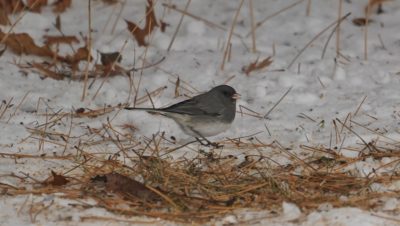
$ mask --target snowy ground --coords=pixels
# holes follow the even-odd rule
[[[311,1],[310,15],[306,16],[307,0],[266,21],[255,32],[257,53],[252,52],[251,30],[249,1],[245,1],[240,11],[234,31],[231,41],[230,61],[221,69],[226,42],[232,22],[240,1],[192,1],[188,9],[190,13],[221,26],[224,30],[213,27],[202,21],[186,16],[169,52],[166,51],[182,14],[171,9],[164,11],[163,3],[174,4],[184,10],[185,1],[155,1],[156,15],[170,25],[165,33],[155,30],[149,40],[150,48],[139,47],[127,30],[124,20],[137,21],[142,20],[146,3],[142,0],[126,1],[121,14],[112,34],[113,25],[121,5],[108,6],[99,1],[92,1],[92,54],[96,57],[96,50],[103,52],[119,51],[127,40],[126,46],[122,52],[123,59],[120,64],[127,68],[132,67],[136,55],[136,67],[140,67],[145,53],[146,65],[166,57],[160,64],[144,70],[141,77],[138,72],[134,77],[135,86],[139,87],[137,96],[147,100],[137,106],[150,107],[151,103],[146,97],[146,91],[150,92],[165,86],[159,94],[152,97],[155,107],[161,107],[174,103],[226,82],[236,89],[242,96],[238,104],[255,112],[251,112],[243,108],[243,112],[254,115],[257,111],[257,117],[238,113],[230,130],[211,139],[217,141],[236,137],[253,136],[264,143],[278,142],[300,156],[304,152],[300,145],[330,147],[345,157],[354,158],[359,155],[359,151],[344,147],[358,147],[362,144],[359,135],[367,142],[378,141],[399,148],[400,134],[400,98],[399,94],[400,74],[400,1],[385,2],[383,15],[373,12],[368,30],[368,60],[364,56],[364,28],[355,26],[350,20],[363,16],[367,1],[343,1],[342,15],[353,13],[341,23],[340,38],[340,52],[343,57],[336,59],[336,34],[332,36],[323,59],[321,55],[331,29],[310,45],[291,66],[290,63],[307,43],[327,26],[337,20],[339,1]],[[98,79],[87,93],[85,100],[81,101],[83,86],[81,81],[42,79],[40,75],[30,71],[26,74],[14,64],[41,60],[33,56],[17,56],[8,50],[0,57],[0,99],[7,104],[12,99],[13,106],[0,118],[0,185],[18,186],[21,181],[8,175],[12,173],[21,177],[27,174],[34,178],[43,180],[48,177],[50,171],[63,172],[73,167],[70,162],[47,159],[28,158],[14,159],[8,157],[2,153],[39,155],[43,154],[59,156],[66,152],[74,153],[74,139],[65,147],[55,144],[63,141],[45,142],[42,146],[38,139],[29,139],[31,132],[28,128],[34,128],[53,119],[45,118],[44,113],[61,111],[68,113],[79,108],[98,109],[108,105],[115,106],[120,103],[133,103],[127,76],[117,76],[107,79],[97,96],[93,98],[103,79]],[[166,224],[162,220],[142,217],[123,218],[100,208],[83,209],[83,203],[60,198],[55,195],[33,195],[7,196],[3,190],[0,200],[0,225],[79,225]],[[400,203],[398,197],[384,199],[384,208],[372,211],[348,207],[338,208],[324,208],[305,214],[296,206],[289,203],[282,203],[282,211],[274,215],[264,211],[240,210],[212,222],[217,224],[238,223],[260,225],[399,225],[400,221],[395,215],[400,213]],[[138,129],[132,134],[139,140],[159,132],[165,132],[166,137],[174,136],[180,145],[191,139],[182,133],[173,121],[143,112],[113,111],[98,118],[73,118],[72,126],[69,118],[49,129],[71,135],[76,138],[85,134],[87,125],[96,129],[111,119],[111,124],[120,131],[129,132],[123,125],[133,125]],[[14,33],[26,32],[38,43],[43,40],[42,35],[59,34],[54,27],[55,16],[48,7],[41,14],[27,12],[13,29]],[[87,1],[73,1],[72,7],[62,14],[62,27],[65,34],[77,35],[81,32],[87,35]],[[253,0],[255,21],[260,21],[296,1]],[[397,160],[391,157],[378,160],[363,161],[348,167],[360,175],[367,175],[382,165]],[[241,69],[258,58],[263,59],[272,55],[273,63],[265,69],[251,72],[248,76]],[[340,140],[335,138],[334,120],[345,122],[349,113],[356,124],[352,124],[352,131],[345,131]],[[173,153],[172,158],[177,159],[182,156],[190,157],[192,149],[199,146],[194,144]],[[118,150],[115,146],[106,144],[97,146],[91,151],[99,153],[112,153]],[[264,152],[281,164],[290,163],[290,159],[277,152],[271,153],[267,148]],[[221,152],[243,158],[248,152],[244,150],[237,150],[227,145]],[[88,216],[115,217],[128,221],[82,220]],[[394,183],[389,186],[377,185],[376,189],[399,191],[399,183]],[[400,172],[396,163],[378,172]],[[263,117],[291,87],[291,90],[266,118]],[[32,216],[32,208],[51,205],[51,207]],[[178,75],[180,79],[179,97],[175,97],[175,84]],[[7,31],[11,27],[1,26],[2,31]],[[0,113],[5,109],[3,103]]]

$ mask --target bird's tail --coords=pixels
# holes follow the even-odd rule
[[[144,108],[128,107],[123,108],[126,110],[135,110],[146,111],[150,113],[160,113],[165,111],[162,109],[148,108]]]

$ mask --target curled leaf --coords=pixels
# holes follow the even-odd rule
[[[155,16],[153,4],[153,0],[148,0],[148,4],[146,7],[146,16],[145,25],[143,29],[140,28],[136,23],[126,20],[125,20],[127,24],[128,28],[128,29],[132,34],[140,46],[146,46],[148,45],[145,40],[146,36],[150,34],[154,29],[155,27],[159,26],[159,25]]]
[[[248,75],[253,71],[260,70],[267,67],[273,62],[271,58],[272,57],[268,57],[261,61],[258,60],[258,59],[255,61],[246,66],[243,67],[242,70],[246,75]]]

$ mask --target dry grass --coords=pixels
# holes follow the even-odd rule
[[[17,187],[4,184],[0,184],[3,194],[14,196],[30,194],[56,194],[64,198],[80,200],[92,198],[98,202],[93,207],[104,208],[111,212],[128,216],[147,216],[182,222],[195,222],[202,223],[239,209],[250,208],[257,210],[280,210],[283,201],[295,203],[306,213],[319,208],[321,204],[330,203],[335,207],[352,206],[364,209],[371,209],[379,206],[379,198],[395,196],[397,192],[377,192],[370,188],[375,182],[386,186],[400,179],[399,170],[396,166],[400,161],[400,153],[398,149],[384,148],[372,143],[359,145],[352,150],[362,153],[356,158],[346,158],[336,151],[323,147],[301,146],[299,150],[291,150],[281,147],[278,142],[264,144],[251,137],[221,141],[225,150],[213,149],[203,152],[204,147],[194,145],[183,151],[196,153],[195,157],[186,159],[185,154],[175,159],[171,158],[171,154],[186,146],[173,145],[162,133],[140,142],[132,138],[130,130],[132,126],[126,125],[115,128],[110,121],[99,128],[89,128],[87,133],[79,137],[75,135],[48,131],[49,127],[69,118],[92,117],[94,112],[98,112],[99,116],[104,113],[100,110],[95,110],[89,115],[52,113],[46,116],[47,122],[30,131],[31,135],[23,141],[40,140],[43,144],[50,142],[57,145],[62,149],[76,145],[62,155],[32,155],[0,153],[1,158],[21,159],[26,158],[49,159],[71,163],[74,167],[63,172],[55,173],[44,181],[28,177],[24,179],[22,185]],[[361,176],[348,166],[370,159],[379,160],[386,157],[393,161],[376,169],[369,175]],[[279,165],[270,153],[277,153],[291,160],[291,164]],[[236,156],[222,155],[227,150],[238,153],[248,153],[244,160],[238,160]],[[94,152],[99,145],[111,147],[113,143],[117,151]],[[16,175],[2,175],[7,177]]]
[[[347,148],[359,153],[358,157],[348,158],[339,153],[347,147],[336,149],[319,146],[313,147],[301,146],[295,151],[283,147],[277,142],[265,144],[253,136],[220,141],[230,153],[248,153],[244,160],[239,160],[236,156],[222,155],[223,151],[213,149],[206,151],[196,145],[178,145],[161,133],[139,141],[130,134],[136,129],[133,125],[114,126],[112,120],[118,113],[121,106],[109,106],[99,109],[77,109],[73,112],[54,111],[46,105],[46,112],[36,115],[46,122],[29,129],[30,135],[21,143],[36,141],[38,145],[38,155],[16,153],[0,153],[0,158],[21,159],[50,159],[54,162],[67,162],[74,167],[62,172],[52,173],[45,181],[36,179],[31,176],[2,175],[2,177],[17,177],[22,182],[17,186],[0,183],[3,195],[17,196],[31,194],[35,195],[54,194],[68,199],[79,200],[90,198],[96,200],[98,204],[84,208],[99,207],[120,215],[158,217],[167,220],[202,223],[239,209],[248,208],[259,210],[280,210],[283,201],[295,203],[306,213],[319,208],[322,204],[329,203],[335,207],[352,206],[368,210],[380,207],[379,198],[397,196],[396,191],[376,192],[371,185],[375,184],[388,185],[400,179],[399,169],[400,155],[398,144],[368,143],[364,142]],[[134,99],[135,105],[145,102],[164,91],[164,86],[147,93],[143,98],[138,96],[143,71],[146,67],[147,46],[142,59],[142,68],[133,70],[115,70],[116,60],[99,72],[89,70],[89,64],[77,77],[86,79],[100,76],[104,78],[93,97],[97,95],[106,79],[114,72],[118,74],[129,74],[131,92],[135,92]],[[245,2],[241,0],[236,12],[230,30],[214,22],[195,15],[187,11],[189,0],[184,10],[169,4],[162,4],[165,8],[205,23],[206,25],[229,33],[224,50],[224,58],[220,68],[228,61],[232,38],[242,38],[241,34],[233,33],[241,5]],[[340,8],[337,22],[333,22],[313,38],[293,59],[287,67],[291,67],[302,53],[318,38],[325,32],[334,27],[330,37],[337,31],[337,54],[339,55],[340,38],[339,33],[340,24],[349,14],[342,16]],[[390,162],[382,165],[367,175],[360,175],[352,166],[367,159],[377,162],[383,158],[391,158]],[[85,133],[78,135],[71,132],[77,127],[82,128],[81,118],[105,117],[111,118],[99,128],[84,127]],[[349,117],[343,123],[339,120],[333,121],[335,127],[336,143],[341,143],[344,130],[357,136],[348,124],[360,126]],[[13,98],[0,104],[0,120],[8,122],[15,114],[21,104],[26,99],[27,93],[15,109],[11,108]],[[257,23],[251,22],[252,48],[256,52],[255,31],[271,18],[305,1],[300,0]],[[180,83],[174,81],[177,94],[179,89],[196,90],[190,84],[171,73]],[[54,144],[57,150],[62,150],[59,155],[43,153],[43,146],[48,143]],[[279,164],[270,153],[278,153],[290,160],[290,164]],[[178,151],[195,153],[194,157],[185,157],[185,154],[174,159],[170,156]],[[136,86],[129,72],[141,71]],[[61,124],[68,129],[68,133],[52,130]],[[108,147],[113,146],[114,150],[96,152],[98,146]],[[241,106],[248,111],[247,115],[262,118],[260,114]],[[40,209],[31,213],[32,222],[44,209]],[[16,22],[2,39],[2,44],[10,35],[13,27],[20,19]],[[310,14],[311,1],[308,1],[307,15]],[[83,57],[89,62],[91,57],[89,53]],[[357,115],[365,97],[353,115]],[[118,53],[119,57],[125,47],[126,41]],[[155,69],[164,70],[154,63]],[[290,89],[282,97],[277,104],[287,95]],[[144,30],[146,35],[151,35],[150,31]],[[59,72],[62,78],[70,78]],[[82,98],[87,90],[85,84]],[[378,133],[378,137],[387,138]],[[152,11],[148,10],[146,16]],[[44,76],[50,77],[50,73]],[[7,120],[6,116],[11,113]]]

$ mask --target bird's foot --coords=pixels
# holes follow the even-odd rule
[[[204,138],[202,139],[204,140],[200,140],[200,139],[196,137],[196,139],[201,145],[205,146],[210,147],[210,146],[215,148],[218,149],[223,147],[223,145],[218,144],[220,143],[212,142]]]
[[[217,149],[221,148],[224,146],[216,142],[211,142],[207,145],[210,146],[211,146]]]

